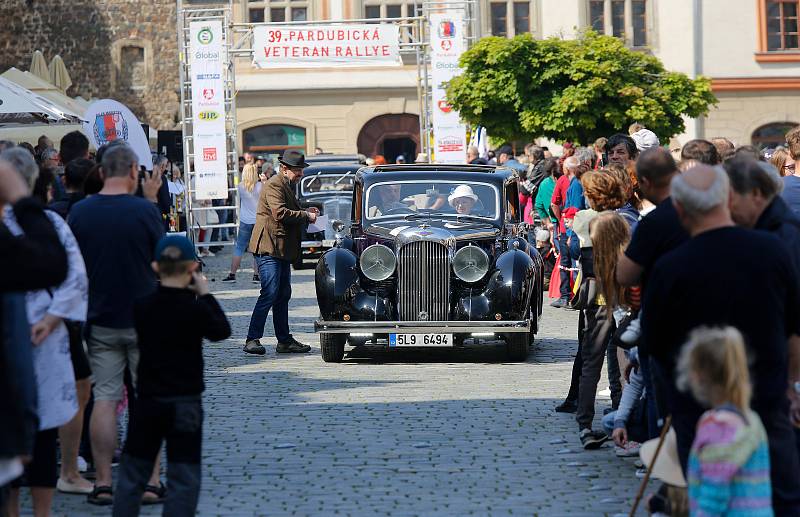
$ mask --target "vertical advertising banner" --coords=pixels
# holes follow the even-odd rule
[[[226,131],[224,95],[224,49],[222,39],[222,22],[218,20],[190,22],[190,53],[188,57],[190,68],[190,77],[192,93],[193,139],[196,200],[214,199],[224,199],[228,197]]]
[[[432,119],[434,146],[434,158],[436,163],[457,163],[462,164],[466,162],[466,126],[461,123],[459,114],[448,103],[446,99],[447,83],[461,71],[458,65],[459,58],[466,49],[463,17],[462,13],[435,13],[430,15],[431,74],[433,83],[432,90]]]

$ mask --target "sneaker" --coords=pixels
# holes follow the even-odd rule
[[[266,353],[266,349],[260,344],[260,341],[256,339],[257,340],[247,340],[243,349],[246,353],[258,355],[263,355]]]
[[[563,308],[568,306],[568,299],[566,298],[558,298],[550,304],[551,307],[558,308]]]
[[[624,458],[629,457],[638,457],[641,443],[636,442],[632,441],[628,441],[624,447],[615,446],[615,452],[616,456]]]
[[[555,407],[555,411],[559,413],[576,413],[577,409],[577,402],[569,400],[565,400],[563,403]]]
[[[636,470],[635,474],[636,478],[641,479],[642,479],[646,476],[647,470],[646,468],[640,468]]]
[[[299,342],[292,337],[290,337],[288,341],[284,343],[278,343],[276,347],[277,353],[308,353],[312,348],[308,345],[303,344]]]
[[[585,450],[592,450],[600,448],[609,438],[606,434],[600,431],[593,431],[587,428],[580,431],[580,440]]]
[[[222,282],[235,282],[236,278],[235,274],[231,273],[229,273],[226,277],[222,279]]]
[[[254,274],[252,280],[253,283],[257,283],[260,284],[260,279],[258,275],[256,274]]]
[[[641,334],[641,327],[640,318],[637,318],[631,321],[621,335],[619,339],[624,343],[631,345],[635,344],[638,340]]]

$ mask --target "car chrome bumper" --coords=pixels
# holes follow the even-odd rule
[[[325,249],[333,247],[335,243],[335,239],[325,239],[321,241],[301,241],[301,248],[305,249],[310,248],[325,248]]]
[[[367,333],[378,334],[401,333],[473,333],[477,332],[486,333],[514,333],[529,332],[531,328],[531,320],[509,321],[376,321],[333,321],[315,320],[314,325],[315,332],[330,333]]]

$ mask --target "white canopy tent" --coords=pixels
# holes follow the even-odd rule
[[[0,139],[5,139],[17,142],[35,142],[42,135],[46,135],[56,142],[69,132],[82,129],[83,114],[86,109],[81,109],[76,105],[66,107],[24,87],[0,75]],[[42,80],[29,73],[31,80],[43,81]]]
[[[82,98],[78,97],[73,98],[66,95],[50,82],[43,79],[30,72],[22,71],[13,67],[0,75],[0,77],[7,79],[43,97],[62,108],[82,116],[84,115],[90,103]]]

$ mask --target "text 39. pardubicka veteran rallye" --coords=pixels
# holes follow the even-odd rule
[[[399,34],[397,26],[383,26],[352,25],[332,28],[299,27],[295,26],[286,27],[264,26],[254,28],[254,64],[260,68],[281,67],[320,66],[397,65],[401,64],[399,53]]]

